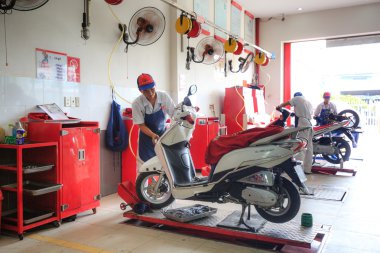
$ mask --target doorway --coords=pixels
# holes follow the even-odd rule
[[[289,97],[296,92],[302,92],[309,101],[313,104],[314,108],[322,101],[322,94],[326,91],[331,92],[332,96],[332,100],[337,106],[338,112],[347,109],[354,109],[359,113],[361,120],[361,125],[364,129],[380,133],[380,35],[370,35],[354,37],[289,43],[285,43],[284,48],[284,95]]]

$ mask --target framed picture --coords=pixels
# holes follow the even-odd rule
[[[236,2],[235,1],[231,1],[231,32],[233,35],[237,35],[238,37],[242,37],[241,31],[242,13],[242,6]]]
[[[214,4],[215,8],[215,24],[220,27],[226,30],[227,30],[227,13],[228,1],[230,0],[215,0]],[[224,42],[227,38],[227,36],[225,33],[218,31],[220,30],[215,30],[215,38],[220,40]]]
[[[254,15],[247,11],[245,11],[244,20],[244,38],[247,42],[254,43]]]
[[[208,20],[210,20],[210,0],[194,0],[194,5],[193,10],[199,15]],[[202,24],[202,34],[206,35],[210,35],[210,27],[205,24]]]

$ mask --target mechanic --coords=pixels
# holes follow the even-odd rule
[[[316,120],[318,125],[324,125],[329,123],[329,122],[328,118],[330,114],[332,114],[336,115],[337,113],[337,108],[335,104],[331,102],[330,103],[331,93],[329,92],[324,92],[323,97],[324,101],[322,103],[318,105],[314,113],[314,117]]]
[[[306,149],[304,149],[299,153],[297,154],[296,158],[303,161],[303,168],[305,173],[308,174],[312,173],[311,171],[312,167],[313,153],[313,144],[312,140],[313,136],[313,133],[311,121],[313,109],[311,103],[305,99],[301,92],[296,92],[291,100],[283,103],[276,107],[277,110],[283,107],[290,106],[294,107],[294,112],[296,116],[296,127],[311,127],[309,129],[299,132],[298,137],[306,139],[308,143]]]
[[[151,75],[142,73],[137,79],[138,88],[142,94],[133,101],[132,106],[133,123],[139,126],[140,131],[139,136],[139,157],[144,162],[155,156],[154,146],[160,136],[162,136],[166,129],[165,125],[167,118],[173,116],[175,106],[170,96],[164,92],[156,91],[156,85]]]

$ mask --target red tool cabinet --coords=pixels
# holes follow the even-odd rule
[[[255,113],[254,104],[254,98],[253,94],[252,89],[244,87],[233,87],[227,88],[225,90],[224,107],[223,114],[225,114],[225,123],[227,127],[229,135],[241,131],[246,129],[246,119],[243,117],[247,117],[247,115],[251,115]]]
[[[193,133],[193,137],[190,141],[190,150],[195,168],[199,170],[206,166],[205,159],[205,154],[210,141],[219,135],[219,119],[216,117],[205,117],[203,118],[197,118],[196,125],[195,129]]]
[[[28,126],[28,133],[30,141],[39,142],[54,141],[58,142],[59,163],[61,183],[63,186],[61,192],[60,215],[60,219],[66,218],[77,214],[84,211],[92,209],[94,213],[100,204],[100,132],[98,122],[83,122],[72,124],[54,123],[34,122],[30,122]]]

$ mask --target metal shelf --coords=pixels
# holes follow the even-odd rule
[[[54,212],[46,211],[37,211],[28,209],[24,209],[23,215],[24,219],[22,224],[27,225],[46,219],[52,217],[54,214]],[[13,222],[17,222],[18,217],[17,215],[17,211],[18,210],[14,209],[5,213],[2,217],[2,219]]]
[[[55,165],[49,164],[50,165],[34,164],[25,164],[23,167],[23,173],[25,174],[29,174],[47,171],[52,169]],[[17,165],[15,164],[8,164],[4,165],[0,165],[0,170],[17,171]]]
[[[60,190],[62,188],[62,184],[53,184],[37,182],[28,181],[24,181],[23,184],[23,192],[28,195],[35,196],[43,195],[46,194]],[[17,191],[17,183],[13,183],[15,184],[11,184],[2,186],[2,189],[4,189],[12,191]]]
[[[15,171],[16,172],[17,171],[17,167],[10,166],[4,165],[0,165],[0,170]]]

